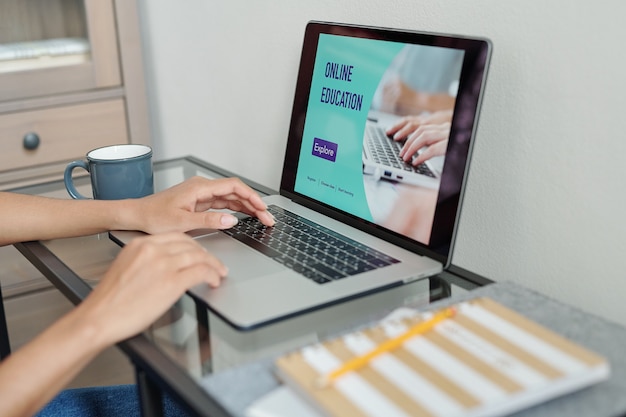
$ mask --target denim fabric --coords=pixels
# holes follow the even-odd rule
[[[70,389],[63,391],[38,413],[36,417],[111,417],[115,416],[128,417],[140,417],[139,395],[135,384],[130,385],[123,385]],[[172,399],[164,394],[164,414],[168,417],[186,417],[190,415]]]

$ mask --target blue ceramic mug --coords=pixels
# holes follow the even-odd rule
[[[85,199],[89,198],[79,193],[73,184],[72,173],[76,168],[81,168],[89,172],[93,193],[93,198],[103,200],[116,200],[143,197],[154,193],[152,158],[152,150],[149,146],[136,144],[121,144],[98,148],[87,153],[86,160],[73,161],[67,165],[64,175],[64,182],[69,195],[75,199]]]

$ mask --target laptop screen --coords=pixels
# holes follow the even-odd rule
[[[409,249],[446,261],[451,251],[490,49],[488,41],[443,35],[315,22],[309,22],[306,30],[280,192],[299,202]]]

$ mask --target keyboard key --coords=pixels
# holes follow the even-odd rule
[[[276,224],[272,227],[266,227],[257,218],[248,217],[241,219],[238,224],[224,232],[236,239],[271,258],[316,283],[323,284],[395,263],[400,261],[326,228],[276,206],[271,206],[267,209],[275,216]]]
[[[368,138],[367,145],[370,149],[370,152],[375,162],[382,165],[389,166],[409,172],[414,172],[429,176],[434,178],[435,176],[428,166],[424,163],[414,166],[400,158],[399,153],[403,145],[404,141],[396,141],[386,135],[382,127],[375,125],[368,125]]]

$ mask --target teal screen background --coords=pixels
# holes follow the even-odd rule
[[[374,94],[383,75],[393,59],[405,44],[367,39],[352,38],[334,35],[320,34],[313,74],[296,179],[295,191],[350,213],[366,220],[373,221],[367,202],[363,181],[362,158],[362,145],[366,120]],[[358,111],[321,101],[323,87],[346,91],[363,96],[362,108]],[[332,162],[312,154],[314,137],[337,144],[336,162]],[[351,81],[333,79],[325,76],[326,64],[329,62],[353,66]]]

